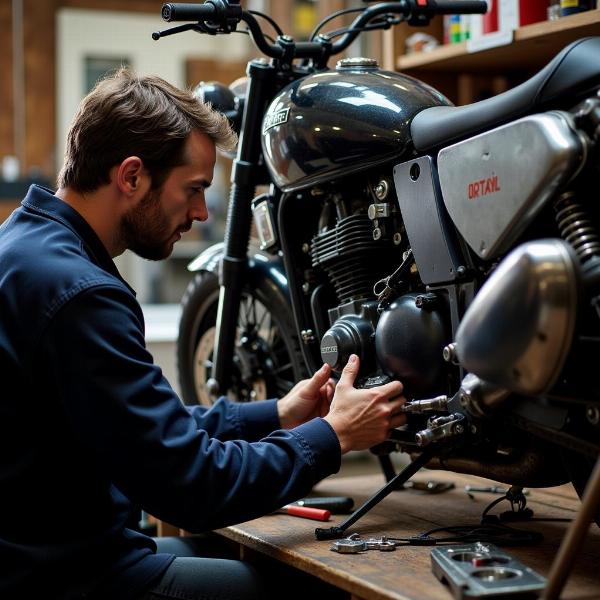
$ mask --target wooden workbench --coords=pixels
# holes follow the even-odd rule
[[[264,560],[273,560],[308,574],[346,593],[340,597],[371,600],[447,600],[453,597],[431,572],[430,547],[401,547],[390,553],[372,551],[351,555],[334,553],[330,550],[331,542],[315,540],[314,528],[339,524],[346,516],[337,514],[326,524],[281,514],[275,514],[220,530],[218,534],[239,545],[244,558],[260,557]],[[436,480],[451,481],[456,486],[453,490],[436,495],[410,490],[395,491],[349,529],[348,533],[357,532],[364,536],[409,537],[438,526],[477,523],[484,508],[498,496],[488,493],[466,494],[464,485],[499,485],[484,479],[439,471],[421,471],[412,479],[416,481]],[[600,600],[600,529],[594,524],[561,598],[571,600]],[[514,525],[542,532],[545,540],[538,546],[504,549],[542,575],[547,575],[563,535],[569,522],[536,522]],[[528,506],[533,509],[537,518],[573,518],[579,506],[579,500],[570,485],[550,489],[530,490]],[[353,497],[357,507],[385,483],[381,474],[357,477],[332,479],[320,483],[314,490],[314,495],[341,495]],[[509,509],[508,503],[503,502],[492,513],[498,513]],[[281,599],[288,595],[282,591]]]

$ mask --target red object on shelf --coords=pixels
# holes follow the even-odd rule
[[[484,34],[490,33],[498,31],[498,0],[488,0],[488,8],[487,12],[483,15],[482,24],[482,30]]]
[[[522,26],[546,20],[547,18],[547,10],[548,4],[547,0],[519,0],[519,26]]]

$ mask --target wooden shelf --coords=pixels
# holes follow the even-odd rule
[[[396,65],[397,70],[408,73],[417,72],[433,72],[438,71],[458,73],[476,73],[499,74],[507,71],[539,69],[569,43],[583,37],[600,35],[600,8],[566,17],[554,21],[546,21],[522,27],[514,32],[513,43],[473,53],[467,52],[467,42],[442,46],[430,52],[399,56]]]

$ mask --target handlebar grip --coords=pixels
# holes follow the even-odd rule
[[[482,14],[486,13],[488,9],[487,2],[484,0],[438,0],[433,2],[435,6],[434,10],[436,14]]]
[[[209,20],[216,15],[217,10],[214,4],[207,2],[203,4],[173,3],[167,3],[162,6],[161,13],[162,19],[168,22],[181,21],[198,21]]]

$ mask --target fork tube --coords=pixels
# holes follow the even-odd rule
[[[252,223],[251,204],[257,183],[257,175],[260,171],[259,161],[261,153],[261,136],[262,118],[266,104],[272,97],[274,68],[261,59],[250,61],[247,72],[249,78],[237,156],[233,163],[230,195],[226,225],[224,254],[221,260],[219,275],[220,289],[216,329],[212,376],[206,386],[213,397],[226,393],[230,385],[231,369],[242,291],[245,279],[247,264],[247,254]]]

